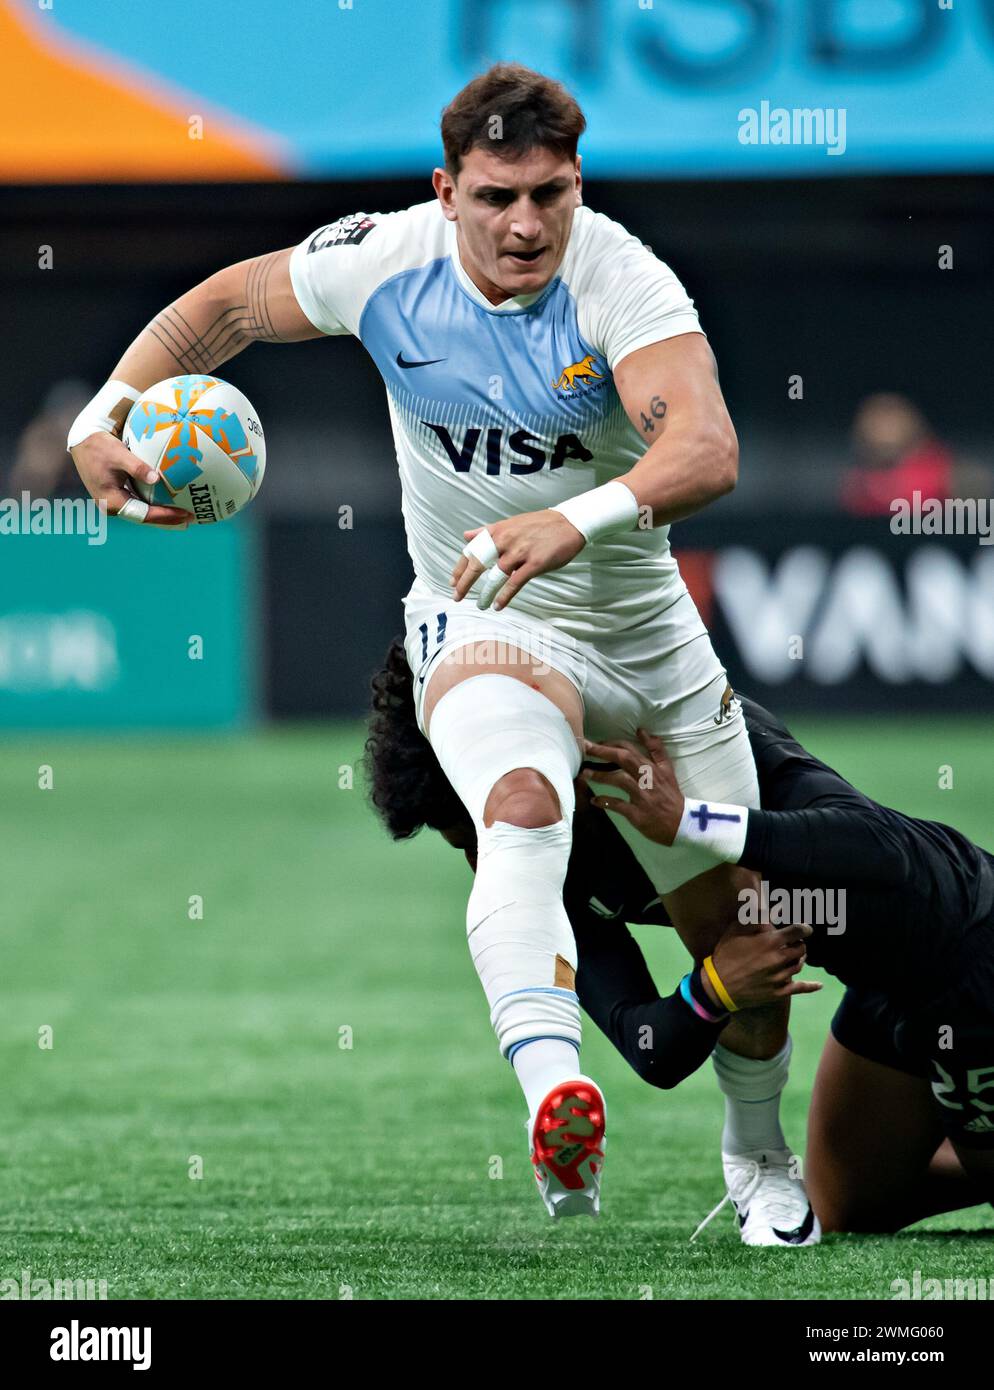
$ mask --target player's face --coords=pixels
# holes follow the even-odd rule
[[[510,297],[538,292],[550,282],[560,265],[570,234],[574,213],[581,200],[580,157],[573,161],[540,147],[511,162],[485,149],[474,148],[465,156],[456,181],[444,170],[436,168],[433,182],[447,217],[458,223],[460,256],[467,273],[495,305]]]

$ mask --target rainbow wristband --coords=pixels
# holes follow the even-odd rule
[[[710,1023],[724,1022],[723,1016],[710,1011],[695,997],[691,983],[691,973],[687,973],[680,982],[679,991],[684,1000],[697,1016]]]
[[[715,967],[712,956],[707,956],[703,963],[703,967],[714,989],[725,1008],[730,1012],[737,1012],[738,1008],[727,991]]]

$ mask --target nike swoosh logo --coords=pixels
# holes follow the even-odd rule
[[[789,1232],[782,1231],[777,1228],[772,1228],[777,1237],[786,1243],[798,1245],[803,1243],[812,1233],[814,1224],[814,1214],[812,1209],[809,1205],[805,1218],[801,1226]]]
[[[433,359],[421,361],[409,361],[405,360],[401,352],[398,352],[396,359],[397,365],[405,369],[422,367],[447,361],[447,359]]]

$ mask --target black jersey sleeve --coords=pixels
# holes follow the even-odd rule
[[[669,1090],[698,1069],[712,1052],[729,1017],[711,1023],[697,1015],[678,990],[666,997],[660,997],[639,946],[623,922],[602,920],[592,912],[574,909],[570,915],[578,949],[577,993],[582,1008],[638,1074],[651,1085]]]
[[[904,819],[866,800],[859,804],[823,805],[816,808],[789,811],[749,810],[744,850],[738,862],[769,877],[791,876],[817,882],[847,881],[872,883],[878,888],[894,888],[909,884],[915,868]]]
[[[769,878],[818,884],[843,883],[871,895],[862,904],[877,922],[882,912],[902,924],[905,943],[916,923],[926,926],[933,949],[942,957],[951,954],[967,929],[994,916],[994,859],[958,831],[939,822],[918,819],[874,802],[800,744],[780,720],[745,696],[742,701],[759,780],[763,811],[749,811],[745,848],[739,862]]]

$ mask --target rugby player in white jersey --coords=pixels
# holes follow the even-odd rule
[[[622,226],[582,206],[578,141],[586,121],[561,85],[518,65],[498,65],[469,84],[442,114],[444,166],[433,171],[434,199],[394,213],[358,213],[317,230],[298,246],[223,269],[164,310],[137,338],[68,437],[83,482],[114,513],[145,524],[183,524],[161,481],[149,506],[136,496],[131,479],[157,477],[114,438],[132,401],[153,382],[180,373],[210,373],[253,341],[288,341],[350,333],[360,338],[385,379],[403,489],[403,511],[416,578],[404,604],[420,725],[477,828],[478,867],[466,914],[469,942],[503,1056],[511,1062],[529,1105],[528,1133],[538,1186],[552,1216],[598,1211],[606,1109],[598,1084],[579,1070],[580,1016],[574,985],[576,949],[562,900],[582,735],[601,741],[645,730],[664,737],[685,795],[709,799],[700,814],[720,825],[723,805],[758,805],[756,773],[740,709],[670,552],[667,527],[732,489],[737,477],[737,443],[694,306],[674,274]],[[726,1103],[722,1153],[730,1191],[759,1166],[770,1182],[755,1185],[741,1236],[749,1244],[784,1244],[784,1174],[794,1170],[777,1114],[790,1050],[785,1007],[773,1006],[730,1024],[715,1055]],[[735,918],[739,891],[756,878],[687,844],[653,845],[619,821],[691,951],[720,917]],[[796,1227],[809,1215],[806,1194],[796,1182]]]

